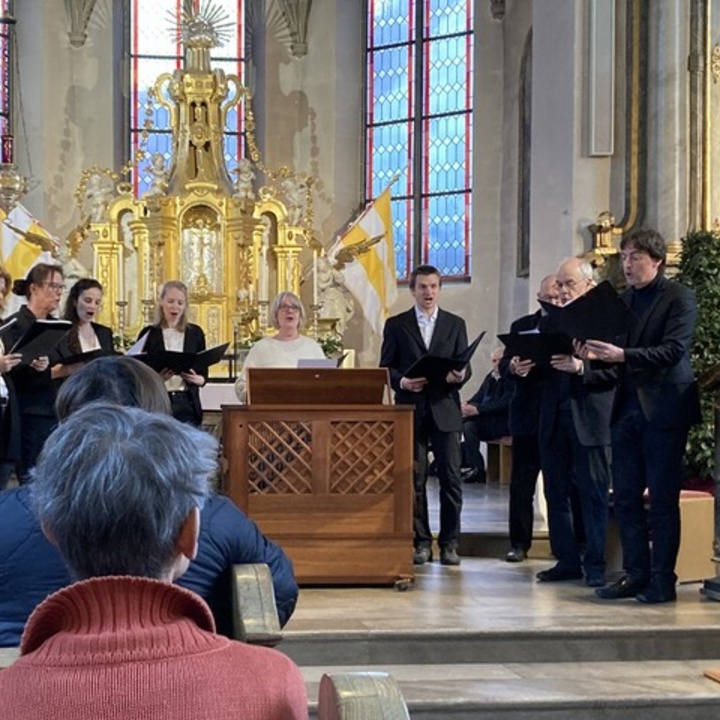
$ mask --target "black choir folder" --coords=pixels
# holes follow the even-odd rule
[[[574,351],[571,338],[563,333],[550,333],[529,332],[523,333],[501,334],[497,336],[505,345],[507,354],[512,357],[516,356],[523,360],[531,360],[540,365],[549,365],[552,355],[560,355],[573,354]]]
[[[468,364],[485,334],[484,330],[477,337],[463,352],[453,357],[449,357],[426,354],[419,358],[403,375],[408,378],[426,378],[431,382],[436,382],[444,380],[448,373],[453,370],[460,370]]]
[[[230,343],[224,343],[197,353],[164,350],[152,353],[140,353],[129,355],[148,365],[159,372],[168,369],[178,374],[192,369],[200,372],[221,361]]]
[[[73,325],[70,321],[55,319],[38,319],[32,324],[7,352],[12,353],[20,353],[22,357],[21,364],[29,363],[39,357],[49,356],[56,347],[61,339]]]
[[[630,310],[620,297],[609,281],[606,280],[579,297],[563,306],[556,306],[542,300],[538,301],[546,312],[552,324],[552,328],[580,341],[591,339],[611,342],[626,330]]]

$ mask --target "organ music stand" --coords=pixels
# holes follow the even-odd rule
[[[329,368],[247,368],[247,405],[382,405],[387,390],[389,398],[389,374],[387,368],[357,368],[351,369]]]

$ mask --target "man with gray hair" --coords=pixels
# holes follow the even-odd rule
[[[605,550],[608,498],[610,483],[609,448],[610,442],[610,417],[614,395],[614,384],[610,381],[591,383],[585,381],[583,360],[572,355],[554,355],[551,362],[552,369],[543,388],[540,407],[539,434],[541,467],[544,475],[551,549],[557,561],[556,565],[537,574],[537,579],[544,583],[584,578],[588,586],[599,587],[605,583]],[[594,286],[592,266],[585,260],[573,257],[562,262],[557,270],[556,279],[561,304],[566,304],[583,295]],[[573,517],[571,497],[576,488],[584,527],[585,547],[582,553]]]
[[[284,655],[274,650],[247,645],[216,635],[211,611],[200,597],[171,583],[184,572],[197,551],[200,511],[209,491],[208,479],[217,469],[217,441],[209,435],[166,416],[113,405],[91,404],[75,413],[49,437],[33,473],[32,494],[43,530],[56,544],[78,582],[46,598],[28,619],[18,661],[0,675],[0,699],[5,720],[17,720],[65,717],[113,719],[143,717],[173,720],[181,717],[226,718],[230,714],[253,720],[307,718],[307,698],[300,670]]]

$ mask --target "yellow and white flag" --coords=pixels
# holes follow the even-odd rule
[[[0,262],[10,274],[14,280],[25,277],[29,269],[39,262],[52,262],[52,256],[50,252],[43,251],[40,246],[27,240],[19,233],[9,227],[5,222],[6,215],[0,210],[0,239],[2,243],[2,255]],[[30,214],[24,206],[18,204],[9,214],[8,221],[11,225],[23,232],[48,238],[50,240],[55,241],[52,235],[34,218]]]
[[[390,187],[388,188],[365,209],[360,217],[338,241],[338,250],[352,253],[356,259],[344,268],[343,272],[345,285],[361,306],[365,316],[375,332],[380,336],[390,310],[397,298],[397,284],[395,270]]]

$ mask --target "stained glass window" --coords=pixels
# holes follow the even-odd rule
[[[415,265],[425,262],[437,266],[445,277],[466,278],[470,273],[471,196],[472,60],[473,49],[472,0],[367,0],[366,196],[368,201],[377,196],[392,182],[395,256],[398,279],[406,279]]]
[[[129,31],[130,61],[130,84],[129,117],[131,158],[135,159],[138,148],[143,144],[148,158],[140,163],[132,179],[137,194],[141,195],[148,190],[151,182],[150,159],[154,153],[159,152],[166,158],[165,165],[169,166],[172,152],[170,118],[165,108],[157,104],[152,106],[151,127],[146,143],[142,139],[149,91],[160,74],[183,68],[182,45],[175,40],[173,29],[182,15],[183,7],[190,1],[196,10],[200,0],[131,0]],[[221,8],[233,24],[232,36],[222,47],[214,48],[211,54],[213,69],[220,68],[227,74],[237,75],[244,84],[244,16],[245,0],[213,0],[213,6]],[[225,137],[225,159],[229,167],[233,167],[244,154],[241,113],[234,107],[227,115]]]
[[[9,133],[12,129],[11,114],[12,110],[11,91],[11,81],[13,69],[12,64],[12,41],[10,37],[14,37],[13,25],[7,22],[5,18],[13,18],[13,0],[0,0],[0,10],[2,14],[2,22],[0,22],[0,134],[4,135]]]

